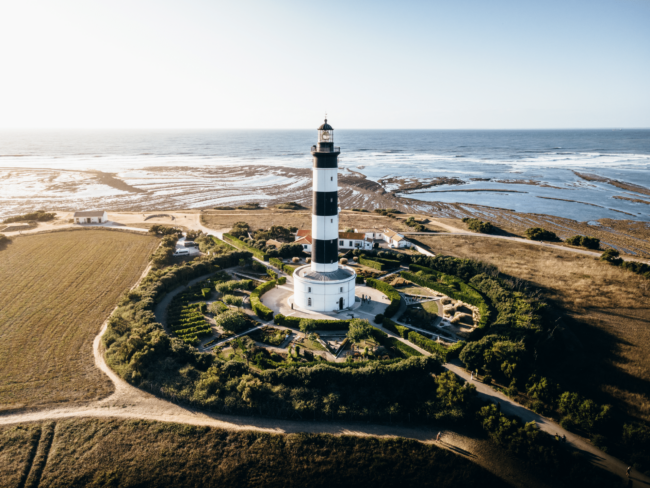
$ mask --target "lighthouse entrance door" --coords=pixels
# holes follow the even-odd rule
[[[342,310],[343,308],[343,300],[342,296],[339,300],[339,310]]]

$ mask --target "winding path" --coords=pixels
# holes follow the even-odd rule
[[[69,418],[94,417],[134,418],[147,420],[209,426],[232,430],[252,430],[271,433],[327,433],[337,435],[344,435],[410,438],[451,450],[472,460],[515,486],[547,486],[538,480],[531,478],[531,474],[512,457],[500,453],[498,461],[494,459],[499,450],[487,441],[475,439],[463,433],[445,430],[440,442],[434,440],[442,424],[434,428],[363,424],[337,422],[297,421],[214,414],[174,403],[132,386],[123,380],[106,364],[100,339],[107,329],[107,320],[93,342],[93,351],[96,366],[108,376],[115,386],[115,392],[105,399],[82,406],[78,405],[47,410],[30,411],[0,415],[0,425]],[[574,448],[587,453],[594,463],[624,478],[626,466],[623,462],[601,451],[584,439],[563,429],[554,422],[530,411],[483,383],[474,383],[482,398],[501,403],[503,412],[520,416],[526,421],[536,420],[541,429],[552,434],[566,435],[568,443]],[[358,311],[372,316],[387,305],[378,299],[371,302],[372,309]],[[469,375],[458,363],[444,365],[450,370],[469,381]],[[221,234],[205,227],[200,222],[200,214],[196,214],[195,229],[214,234],[221,238]],[[635,472],[633,478],[650,485],[650,478]],[[371,295],[370,291],[377,292],[370,288],[363,293]],[[396,336],[389,331],[383,332]]]

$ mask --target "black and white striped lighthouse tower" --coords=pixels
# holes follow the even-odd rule
[[[312,255],[311,270],[318,272],[332,272],[338,270],[338,247],[337,243],[339,229],[338,212],[338,185],[337,180],[339,147],[334,147],[333,130],[326,120],[318,129],[318,144],[312,147],[311,151],[313,156],[313,194],[312,217]]]

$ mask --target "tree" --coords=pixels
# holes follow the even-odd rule
[[[537,227],[533,228],[528,228],[525,232],[526,236],[531,240],[544,241],[553,241],[558,240],[557,235],[553,232],[544,229],[542,228]]]
[[[350,326],[347,334],[347,338],[353,342],[357,343],[364,339],[371,337],[373,332],[373,328],[368,320],[362,319],[354,319],[350,322]]]
[[[233,349],[239,349],[243,357],[246,362],[246,366],[249,367],[249,361],[252,355],[252,351],[247,346],[241,338],[236,338],[233,342]]]
[[[245,267],[246,265],[246,260],[242,258],[240,259],[239,260],[239,267]]]
[[[231,235],[238,238],[244,236],[244,237],[248,236],[248,232],[250,231],[250,227],[247,223],[243,222],[236,222],[233,226],[230,232]]]
[[[218,315],[228,310],[228,307],[223,303],[219,301],[214,301],[209,305],[208,310],[211,314]]]
[[[467,385],[461,382],[453,372],[448,371],[441,374],[436,377],[437,389],[437,397],[445,406],[452,407],[465,407],[470,397],[476,394],[476,388],[472,385]]]
[[[228,331],[236,333],[243,331],[247,326],[247,322],[245,314],[239,311],[235,310],[230,310],[220,314],[219,316],[215,318],[216,325],[219,326]]]
[[[315,320],[311,319],[302,319],[299,324],[300,331],[304,333],[306,335],[314,331],[317,327],[317,323]]]
[[[604,251],[600,258],[602,260],[614,265],[619,265],[622,263],[622,259],[619,256],[620,253],[616,249],[610,248]]]

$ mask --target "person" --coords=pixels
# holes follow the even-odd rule
[[[292,311],[294,308],[294,304],[292,301],[291,306]]]
[[[473,372],[471,372],[470,381],[473,381]]]
[[[436,438],[436,441],[439,441],[441,437],[441,432],[439,431]]]
[[[562,437],[563,443],[566,443],[566,435],[563,435],[563,439]]]
[[[628,478],[631,476],[631,472],[632,466],[629,466],[627,469],[626,473]]]

